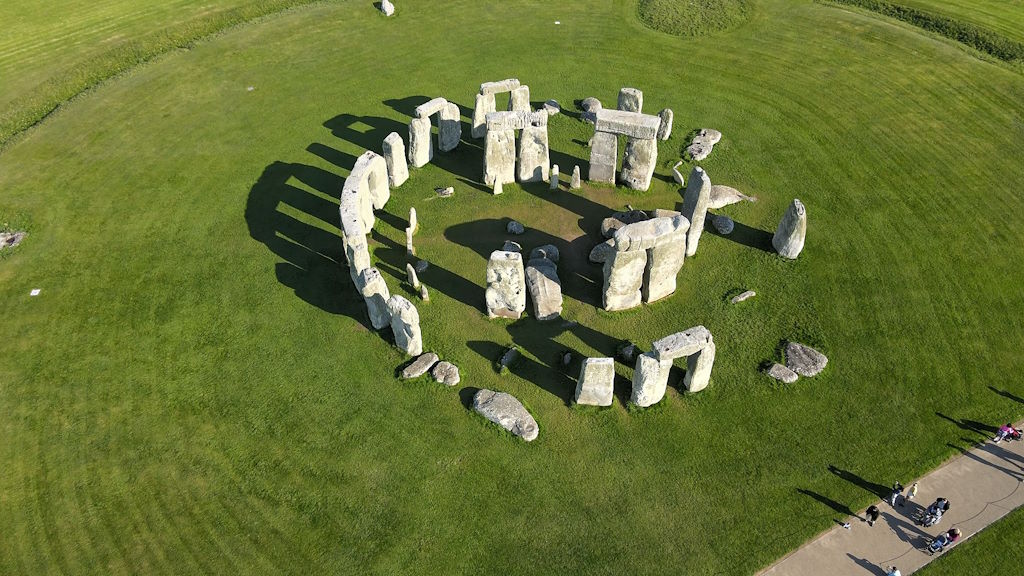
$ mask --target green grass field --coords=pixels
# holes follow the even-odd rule
[[[955,576],[965,574],[1012,574],[1024,564],[1024,549],[1019,542],[1020,534],[1024,533],[1024,509],[1017,509],[977,535],[946,552],[937,560],[915,573],[919,576]]]
[[[1024,0],[899,0],[901,4],[962,20],[994,31],[1019,42],[1024,42]]]
[[[389,20],[365,2],[325,3],[282,13],[160,57],[70,103],[0,153],[0,221],[31,230],[26,242],[0,261],[0,304],[7,333],[0,344],[0,573],[636,573],[751,574],[877,497],[861,486],[917,477],[981,436],[964,429],[1024,416],[1022,303],[1024,75],[904,24],[811,1],[761,0],[745,23],[707,37],[681,38],[645,28],[632,1],[404,1]],[[442,95],[470,112],[479,82],[514,76],[530,85],[533,101],[596,96],[610,106],[622,85],[643,89],[646,110],[675,109],[675,136],[661,144],[656,182],[647,194],[599,186],[573,192],[507,185],[499,198],[480,186],[482,151],[465,126],[462,146],[414,174],[379,215],[371,249],[393,292],[404,294],[404,227],[410,205],[419,213],[418,255],[432,262],[422,277],[432,298],[420,307],[425,345],[462,368],[458,388],[395,379],[402,355],[371,329],[344,267],[337,222],[337,196],[355,158],[394,130],[403,135],[415,104]],[[706,233],[671,299],[625,313],[599,312],[601,270],[585,261],[603,216],[624,206],[672,208],[682,200],[669,175],[687,131],[715,127],[726,135],[703,165],[714,182],[735,186],[761,201],[722,209],[738,222],[729,238]],[[663,403],[650,410],[626,409],[632,367],[617,364],[616,405],[597,411],[570,406],[579,356],[610,356],[623,338],[642,345],[698,323],[711,329],[719,350],[710,388],[692,397],[672,389]],[[561,248],[565,317],[579,324],[488,321],[483,311],[485,255],[501,245],[508,217],[526,224],[525,249],[551,241]],[[526,403],[541,427],[539,440],[526,445],[465,408],[478,387],[508,391]],[[777,386],[757,372],[790,337],[817,346],[831,358],[823,375]],[[552,163],[586,170],[591,126],[566,113],[551,118]],[[770,252],[770,234],[794,196],[809,209],[808,242],[799,260],[787,263]],[[510,374],[498,375],[491,364],[512,343],[525,353]],[[735,307],[725,297],[738,288],[757,289],[758,297]],[[566,348],[578,356],[567,372],[557,362]],[[434,186],[454,185],[454,198],[435,198]]]

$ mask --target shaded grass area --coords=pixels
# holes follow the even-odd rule
[[[637,0],[637,15],[640,21],[650,28],[678,36],[689,37],[698,36],[731,28],[743,22],[748,18],[751,9],[749,0]]]
[[[856,6],[890,17],[894,18],[965,44],[973,48],[1007,62],[1015,62],[1024,60],[1024,42],[1009,38],[997,32],[983,27],[969,20],[946,16],[929,10],[925,10],[901,4],[876,0],[832,0],[838,3]],[[1024,11],[1019,4],[1017,10]]]
[[[1016,574],[1024,563],[1024,547],[1020,543],[1020,535],[1024,533],[1024,508],[1014,511],[976,535],[956,546],[915,573],[919,576],[952,576],[964,574]]]
[[[805,2],[765,2],[763,18],[707,42],[653,33],[632,19],[635,4],[568,1],[555,27],[549,2],[405,1],[391,20],[360,3],[314,6],[231,32],[145,66],[78,99],[0,154],[0,213],[30,215],[33,235],[0,268],[0,302],[6,330],[0,345],[0,520],[2,573],[650,573],[751,574],[830,525],[838,510],[862,509],[894,478],[913,478],[947,458],[961,438],[1024,413],[1020,350],[1024,222],[1020,76],[872,16]],[[530,85],[534,101],[595,96],[610,104],[622,85],[642,88],[648,109],[674,108],[676,136],[660,144],[655,183],[647,194],[600,186],[572,192],[509,185],[499,198],[480,185],[482,143],[468,138],[395,190],[371,237],[372,255],[394,293],[415,297],[404,283],[404,225],[410,206],[418,211],[417,255],[432,263],[422,276],[432,300],[419,305],[426,347],[461,367],[458,389],[393,378],[405,360],[382,334],[368,330],[364,307],[343,267],[337,221],[337,194],[356,157],[394,131],[404,136],[414,105],[441,95],[462,106],[465,124],[479,83],[515,75]],[[601,270],[584,261],[604,215],[623,206],[672,208],[682,200],[669,172],[687,131],[703,126],[725,134],[704,166],[712,178],[760,199],[724,209],[744,234],[703,236],[699,253],[683,266],[676,296],[621,314],[596,310]],[[616,402],[606,410],[567,406],[582,357],[612,355],[622,339],[647,348],[654,339],[697,324],[710,328],[719,350],[710,388],[695,396],[681,393],[677,366],[665,402],[647,411],[624,407],[633,367],[617,363]],[[566,323],[489,321],[483,312],[486,254],[503,242],[509,217],[525,223],[524,249],[550,242],[561,248]],[[478,387],[507,391],[523,401],[540,424],[539,440],[525,445],[466,410],[467,397]],[[826,372],[788,387],[769,381],[756,370],[786,338],[807,342],[831,357]],[[787,263],[762,248],[794,195],[808,207],[810,235],[801,259]],[[567,113],[550,117],[551,159],[567,173],[586,162],[592,127]],[[503,376],[492,367],[501,350],[515,343],[524,357]],[[735,307],[725,297],[742,287],[759,295]],[[456,196],[438,199],[433,188],[450,184]],[[670,69],[637,62],[676,62]],[[393,48],[383,66],[380,45]]]

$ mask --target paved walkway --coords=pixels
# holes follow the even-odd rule
[[[866,575],[885,576],[884,566],[896,565],[905,576],[914,572],[935,558],[924,551],[928,539],[955,526],[963,532],[960,543],[1024,503],[1024,440],[995,443],[989,442],[965,452],[919,480],[919,492],[915,500],[904,507],[892,507],[887,503],[878,503],[882,515],[872,528],[858,518],[850,518],[851,530],[844,529],[839,524],[760,573],[759,576],[862,576]],[[927,528],[916,525],[913,519],[922,506],[926,507],[941,496],[948,498],[951,504],[950,509],[937,525]]]

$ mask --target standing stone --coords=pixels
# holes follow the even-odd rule
[[[772,241],[773,246],[780,255],[788,259],[796,259],[804,247],[807,221],[806,209],[799,199],[794,199],[781,220]]]
[[[420,299],[425,302],[429,302],[430,300],[429,296],[429,292],[426,285],[422,284],[421,283],[419,293]]]
[[[684,380],[684,386],[687,391],[692,392],[697,392],[706,388],[710,380],[711,373],[715,358],[716,348],[715,344],[712,339],[697,353],[688,357],[687,362],[687,370]]]
[[[580,169],[579,165],[576,165],[573,170],[570,182],[569,188],[574,190],[581,188],[581,180]]]
[[[501,182],[512,182],[515,178],[515,162],[516,156],[514,130],[487,130],[485,138],[484,165],[484,183],[491,186],[497,179]]]
[[[406,237],[406,247],[408,256],[415,256],[415,248],[413,242],[414,229],[410,226],[405,229]]]
[[[678,273],[684,262],[686,246],[686,233],[690,224],[682,215],[670,219],[655,219],[647,221],[658,223],[653,247],[647,249],[648,255],[642,292],[644,301],[650,303],[671,295],[676,291]]]
[[[639,89],[633,88],[622,88],[619,93],[617,106],[618,110],[633,112],[642,112],[643,94]]]
[[[543,112],[530,114],[527,126],[521,131],[519,145],[518,182],[540,182],[548,180],[549,176],[548,172],[550,163],[549,152],[547,120],[548,116]]]
[[[539,428],[536,421],[516,398],[506,393],[483,389],[475,394],[473,400],[473,409],[487,419],[528,442],[538,438]]]
[[[632,390],[631,403],[641,407],[646,407],[656,404],[662,400],[666,391],[668,380],[672,366],[672,360],[659,360],[651,351],[637,357],[632,383]]]
[[[414,305],[407,299],[398,295],[392,295],[387,302],[388,309],[391,316],[391,327],[394,334],[396,346],[404,351],[407,355],[416,356],[422,353],[422,339],[418,312]]]
[[[615,251],[605,259],[603,267],[604,281],[602,299],[603,308],[609,311],[629,309],[640,305],[642,299],[641,288],[647,257],[646,251],[642,250],[624,251],[616,247]]]
[[[694,167],[689,176],[684,198],[682,213],[690,223],[687,239],[686,256],[693,256],[696,252],[706,217],[712,185],[709,178],[703,169],[699,167]]]
[[[660,117],[661,123],[658,130],[657,137],[660,140],[665,141],[670,138],[673,126],[674,114],[672,110],[667,107],[659,112],[658,116]]]
[[[509,111],[519,111],[530,112],[532,111],[530,103],[530,92],[529,87],[525,85],[522,85],[510,91],[510,98],[508,108]]]
[[[592,140],[588,181],[615,184],[615,174],[617,166],[618,140],[615,134],[603,132],[595,132]]]
[[[526,306],[526,296],[525,275],[521,253],[494,250],[490,256],[486,270],[486,279],[487,285],[485,296],[488,317],[493,318],[500,317],[518,319],[525,310]]]
[[[502,181],[500,177],[495,177],[492,191],[493,195],[499,195],[503,193],[503,186]]]
[[[409,284],[414,289],[418,291],[421,285],[416,272],[411,262],[406,264],[407,280]]]
[[[532,313],[535,319],[542,321],[557,319],[561,315],[563,301],[560,281],[558,277],[556,264],[547,258],[541,257],[539,258],[531,258],[525,270],[525,277],[533,308]]]
[[[385,159],[390,186],[394,188],[401,186],[404,182],[408,180],[409,174],[404,143],[400,135],[396,132],[392,132],[384,139],[383,146],[383,154]]]
[[[438,123],[439,129],[439,147],[442,152],[447,152],[455,149],[458,145],[461,138],[462,129],[461,124],[461,113],[457,104],[453,103],[447,103],[445,107],[440,111]]]
[[[382,329],[390,324],[391,319],[387,304],[390,294],[389,290],[380,272],[375,268],[368,268],[361,271],[358,285],[367,307],[370,320],[374,329]]]
[[[418,220],[416,210],[414,207],[410,207],[408,223],[411,230],[414,235],[418,230]]]
[[[431,138],[431,124],[429,118],[414,118],[410,121],[409,128],[409,162],[413,167],[418,168],[427,164],[433,159],[433,146]]]
[[[477,94],[474,110],[473,121],[471,129],[471,136],[474,138],[483,138],[486,134],[486,115],[496,110],[495,94],[491,93],[489,94]]]
[[[582,111],[581,118],[585,121],[594,124],[596,120],[596,113],[602,109],[602,103],[596,98],[592,97],[584,98],[580,103],[580,110]]]
[[[614,386],[614,358],[588,358],[583,361],[575,393],[575,403],[585,405],[608,406],[612,405]]]
[[[559,168],[557,164],[553,164],[551,168],[550,175],[550,184],[549,188],[552,190],[557,190],[559,187]]]
[[[395,12],[395,8],[393,4],[390,0],[381,0],[381,4],[380,9],[383,14],[388,17],[392,16]]]
[[[657,160],[657,140],[650,139],[627,138],[622,170],[620,179],[623,184],[633,189],[645,191],[649,188]]]

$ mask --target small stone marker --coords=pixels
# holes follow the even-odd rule
[[[411,262],[406,264],[407,280],[411,287],[416,290],[419,290],[421,285],[416,272]]]
[[[551,166],[550,175],[550,183],[549,190],[557,190],[559,186],[559,165],[555,164]]]
[[[453,196],[455,191],[453,187],[445,187],[443,188],[435,188],[435,192],[437,193],[439,197],[449,197]]]
[[[713,226],[718,233],[722,235],[729,235],[734,229],[735,224],[733,220],[727,216],[721,215],[713,215],[711,219]]]
[[[30,296],[35,297],[33,296],[37,296],[41,293],[41,289],[37,289],[32,289],[30,292]]]
[[[498,369],[499,373],[503,373],[519,358],[520,354],[516,347],[512,346],[507,349],[502,355],[498,362]]]
[[[426,285],[421,284],[419,294],[421,301],[425,302],[429,302],[430,300],[429,296],[429,292]]]
[[[418,230],[418,220],[416,210],[414,207],[410,207],[409,214],[409,226],[412,230],[412,233],[415,234]]]
[[[614,386],[614,358],[586,358],[582,364],[574,399],[577,404],[602,406],[608,406],[612,405]]]
[[[412,227],[408,227],[405,229],[406,237],[406,248],[408,256],[415,256],[415,249],[414,245],[413,240],[414,231]]]
[[[419,274],[421,274],[426,271],[429,267],[429,262],[421,259],[422,260],[418,260],[414,266],[415,271]]]
[[[785,366],[777,363],[774,363],[763,372],[768,376],[783,383],[790,384],[796,382],[798,378],[798,374]]]
[[[756,292],[752,290],[747,290],[736,296],[731,299],[731,304],[736,304],[744,301],[755,296]]]
[[[497,424],[517,436],[528,442],[538,438],[539,428],[536,421],[516,398],[506,393],[483,389],[474,394],[473,409],[488,420]]]
[[[0,250],[7,248],[12,248],[18,245],[25,237],[27,233],[18,231],[20,232],[0,232]]]
[[[432,377],[438,382],[448,386],[456,386],[460,381],[460,374],[458,368],[452,363],[445,361],[441,361],[435,365],[431,371]]]
[[[418,377],[424,374],[437,363],[439,359],[437,354],[432,352],[428,352],[420,355],[411,363],[401,371],[401,379],[409,379]]]
[[[393,15],[395,11],[395,8],[393,4],[390,0],[381,0],[380,10],[384,15],[389,17]]]
[[[573,190],[581,188],[581,176],[580,169],[579,165],[576,165],[573,170],[570,182],[569,188]]]

